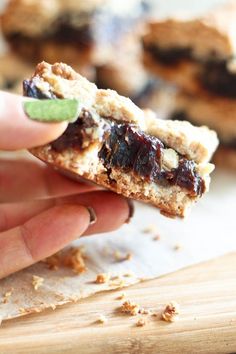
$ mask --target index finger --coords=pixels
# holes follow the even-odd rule
[[[0,150],[15,150],[25,148],[31,148],[37,146],[42,145],[54,140],[62,134],[66,128],[68,124],[67,122],[53,123],[46,123],[36,122],[29,119],[24,112],[23,107],[23,103],[27,98],[1,91],[0,92]]]

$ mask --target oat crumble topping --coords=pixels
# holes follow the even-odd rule
[[[2,299],[2,303],[5,304],[9,302],[9,298],[11,297],[13,290],[13,288],[12,288],[4,294]]]
[[[132,258],[132,254],[133,253],[129,252],[128,253],[124,255],[123,256],[119,250],[116,250],[114,253],[114,257],[116,261],[120,262],[128,260],[131,260]]]
[[[151,312],[151,316],[156,317],[158,317],[158,313],[157,312],[153,312],[152,314]]]
[[[151,310],[148,309],[140,308],[139,312],[140,314],[149,315],[151,314]]]
[[[71,248],[65,251],[64,253],[60,251],[57,253],[47,258],[42,262],[46,263],[48,265],[49,269],[56,270],[63,266],[70,268],[76,273],[79,274],[87,270],[86,269],[83,253],[83,249],[80,247],[71,247]]]
[[[175,251],[179,251],[181,249],[181,245],[180,244],[176,244],[175,246],[174,244],[174,249]]]
[[[104,315],[100,315],[97,321],[98,322],[102,324],[106,323],[108,321],[106,317]]]
[[[159,241],[161,239],[160,235],[157,235],[153,237],[154,242],[155,241]]]
[[[125,298],[126,294],[124,293],[122,293],[115,299],[120,300],[121,300]]]
[[[80,248],[72,247],[66,253],[63,258],[63,265],[70,268],[77,274],[78,274],[82,273],[86,271],[86,268],[84,260],[83,255]]]
[[[125,277],[133,277],[134,275],[135,274],[131,271],[128,272],[122,275]]]
[[[142,327],[146,325],[146,320],[142,318],[139,318],[137,322],[136,323],[137,328],[138,327]]]
[[[131,300],[128,300],[124,302],[121,307],[121,312],[123,312],[133,316],[138,314],[140,309],[139,305],[135,303],[130,301]]]
[[[39,288],[40,287],[43,285],[44,279],[44,278],[34,275],[32,277],[32,284],[35,291],[36,289],[36,292]]]
[[[144,233],[148,233],[146,234],[155,233],[157,232],[157,228],[155,224],[151,224],[149,225],[141,231]]]
[[[171,301],[170,303],[166,305],[165,309],[162,314],[162,319],[168,322],[172,322],[177,321],[180,308],[178,303],[174,301]]]
[[[95,282],[96,284],[100,284],[107,283],[110,279],[110,275],[106,273],[99,273],[101,274],[97,274],[96,280]]]
[[[46,258],[46,259],[41,262],[43,262],[47,264],[49,269],[52,270],[58,270],[58,268],[59,268],[61,264],[61,260],[60,258],[61,252],[59,252],[51,256]]]

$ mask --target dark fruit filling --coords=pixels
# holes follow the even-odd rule
[[[184,59],[191,59],[192,55],[191,50],[191,48],[177,48],[179,47],[168,49],[163,50],[165,49],[160,48],[156,45],[148,44],[143,43],[145,50],[151,53],[153,57],[164,65],[170,65],[174,64],[175,65],[177,64]]]
[[[158,138],[149,135],[137,130],[137,128],[129,124],[112,124],[109,132],[104,135],[105,141],[99,153],[99,157],[103,160],[105,166],[108,170],[113,167],[120,168],[125,172],[133,171],[135,174],[144,178],[148,181],[152,181],[162,185],[177,185],[190,191],[190,194],[194,196],[202,194],[205,190],[205,184],[201,177],[197,174],[194,162],[180,156],[178,168],[175,168],[169,171],[163,171],[161,168],[162,164],[161,159],[162,153],[165,146]]]
[[[152,54],[153,58],[154,58],[163,65],[169,66],[170,65],[177,65],[183,60],[190,60],[202,63],[201,64],[201,68],[198,79],[199,78],[203,86],[208,90],[219,95],[232,98],[236,98],[236,74],[229,71],[227,67],[227,61],[220,61],[215,59],[214,55],[207,61],[200,61],[195,58],[194,57],[190,48],[175,48],[164,50],[159,48],[155,45],[144,45],[145,49]]]
[[[223,61],[219,62],[209,61],[204,64],[201,79],[205,88],[212,92],[225,97],[236,98],[236,75],[230,72],[227,67],[227,62]]]
[[[169,171],[162,169],[162,160],[163,152],[166,147],[157,137],[151,136],[139,130],[135,125],[124,123],[117,123],[112,117],[102,118],[99,123],[94,120],[92,114],[88,111],[83,109],[76,122],[69,124],[65,132],[51,144],[52,149],[60,153],[64,150],[70,148],[77,149],[81,151],[84,149],[84,142],[88,142],[91,144],[100,138],[94,136],[94,131],[99,127],[103,131],[100,137],[101,143],[101,148],[98,155],[108,171],[114,167],[119,169],[124,172],[132,172],[136,175],[150,182],[155,182],[164,186],[173,185],[179,186],[188,190],[190,195],[194,197],[202,195],[205,190],[205,181],[197,174],[195,162],[188,160],[179,154],[179,164],[177,168],[174,168]],[[42,98],[43,94],[36,88],[32,80],[24,82],[24,91],[25,95],[36,98]]]
[[[58,139],[51,143],[52,147],[55,151],[60,152],[67,148],[75,148],[83,149],[83,142],[89,140],[90,144],[94,142],[93,136],[92,134],[92,130],[87,130],[87,128],[97,128],[98,124],[93,120],[92,115],[88,111],[83,109],[81,113],[79,118],[76,122],[69,124],[65,132]]]
[[[44,93],[40,90],[37,87],[31,80],[24,80],[23,83],[23,92],[24,96],[25,96],[37,99],[56,99],[57,97],[51,92],[47,93],[49,94]]]

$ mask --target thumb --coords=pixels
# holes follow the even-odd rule
[[[48,123],[36,122],[29,119],[24,112],[23,107],[23,103],[27,98],[1,91],[0,92],[0,150],[15,150],[25,148],[31,148],[37,146],[42,145],[54,140],[64,132],[68,124],[67,122],[53,123]]]

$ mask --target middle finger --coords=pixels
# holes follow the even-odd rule
[[[81,205],[93,208],[97,217],[97,222],[89,227],[85,234],[101,233],[114,230],[119,227],[131,217],[133,212],[131,202],[114,193],[107,191],[97,191],[95,192],[85,193],[68,197],[49,199],[20,203],[0,205],[0,232],[13,228],[24,223],[36,215],[56,205],[71,204]]]

